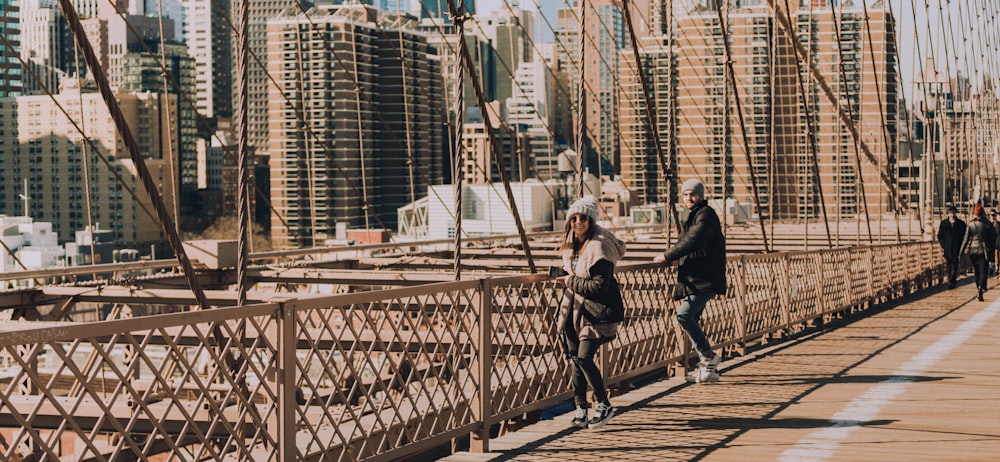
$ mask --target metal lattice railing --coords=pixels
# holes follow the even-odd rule
[[[554,324],[561,290],[542,274],[429,284],[415,287],[310,298],[287,294],[271,303],[93,322],[9,322],[0,327],[0,452],[2,460],[202,460],[385,460],[403,458],[471,433],[476,447],[488,447],[489,427],[506,419],[567,399],[569,369]],[[711,343],[732,354],[835,315],[924,287],[942,275],[940,254],[934,243],[909,244],[730,257],[728,265],[728,296],[714,298],[702,318]],[[628,316],[616,339],[603,347],[600,363],[610,386],[658,369],[683,369],[690,346],[673,321],[675,303],[669,295],[677,274],[673,268],[641,263],[617,268]]]

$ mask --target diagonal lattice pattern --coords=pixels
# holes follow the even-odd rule
[[[164,454],[183,459],[220,459],[230,455],[245,459],[253,458],[256,447],[276,447],[277,440],[263,429],[274,416],[272,387],[265,372],[275,357],[274,345],[268,342],[266,332],[271,327],[274,304],[91,323],[44,323],[2,338],[2,351],[17,363],[16,373],[0,394],[4,420],[20,425],[3,447],[5,461],[29,456],[39,460],[143,460]]]
[[[402,459],[465,434],[483,434],[493,424],[568,397],[569,368],[554,326],[562,290],[544,275],[523,275],[286,300],[278,303],[128,318],[135,306],[114,306],[110,320],[87,323],[60,322],[6,323],[0,329],[0,364],[9,364],[0,380],[0,459],[71,460],[332,460]],[[728,261],[729,292],[708,304],[703,321],[711,343],[726,350],[794,331],[821,317],[863,307],[875,297],[901,294],[941,277],[941,258],[934,242],[901,245],[743,256]],[[676,303],[670,295],[676,276],[675,268],[644,264],[619,266],[616,276],[623,290],[627,316],[616,339],[602,347],[601,362],[609,386],[658,368],[683,364],[690,345],[672,319]]]

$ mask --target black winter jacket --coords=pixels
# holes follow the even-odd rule
[[[990,258],[993,254],[996,236],[993,226],[983,218],[977,217],[968,224],[961,249],[963,253],[967,251],[969,255],[984,255]]]
[[[940,223],[937,236],[939,242],[946,257],[957,258],[961,253],[963,240],[966,232],[966,223],[957,217],[953,225],[947,218]]]
[[[726,261],[725,238],[722,233],[720,221],[715,211],[703,200],[692,208],[683,226],[677,244],[663,255],[669,261],[679,260],[678,279],[673,292],[674,299],[678,300],[692,294],[703,293],[726,294]]]

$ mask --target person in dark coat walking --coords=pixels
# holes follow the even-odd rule
[[[995,242],[993,254],[990,257],[990,267],[991,274],[995,274],[1000,279],[1000,245],[996,242]],[[1000,217],[995,209],[990,212],[991,217],[990,222],[994,229],[998,235],[997,241],[1000,241]]]
[[[983,294],[987,289],[987,283],[989,275],[988,266],[993,253],[996,240],[996,233],[991,223],[986,219],[984,208],[977,203],[973,210],[974,217],[968,224],[961,249],[961,253],[967,252],[970,257],[974,271],[974,277],[978,291],[978,301],[984,301]]]
[[[948,288],[954,290],[958,274],[959,259],[966,230],[966,223],[957,217],[957,210],[953,205],[947,208],[947,218],[944,219],[939,226],[937,237],[942,248],[944,257],[946,261],[946,269],[949,281]]]
[[[724,295],[726,291],[726,262],[725,239],[718,216],[704,198],[704,186],[700,180],[690,179],[682,184],[682,203],[690,211],[675,246],[653,260],[657,262],[667,262],[678,261],[677,280],[673,293],[673,299],[682,301],[676,313],[677,320],[694,345],[700,359],[699,366],[693,378],[696,383],[718,381],[719,377],[717,368],[722,356],[713,352],[700,323],[700,318],[709,300],[717,294]]]

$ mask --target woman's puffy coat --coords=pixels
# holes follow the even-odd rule
[[[613,274],[615,265],[625,253],[625,243],[600,226],[592,224],[595,228],[591,239],[585,243],[575,264],[571,265],[573,255],[571,248],[563,252],[564,265],[568,268],[572,266],[573,272],[566,280],[567,288],[562,297],[557,325],[558,332],[563,332],[572,314],[573,325],[580,339],[589,339],[608,338],[616,335],[618,323],[591,323],[587,318],[583,305],[585,298],[607,305],[611,303],[621,303],[620,288]]]

